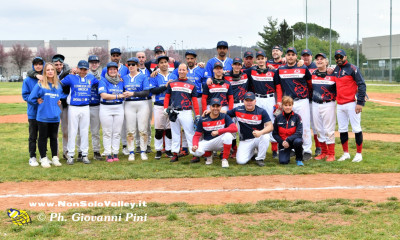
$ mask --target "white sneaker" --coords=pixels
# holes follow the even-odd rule
[[[47,157],[43,157],[45,158],[41,158],[40,163],[41,161],[41,166],[44,168],[49,168],[51,167],[50,162]]]
[[[130,153],[128,159],[128,161],[134,161],[135,160],[135,156],[134,153]]]
[[[229,167],[229,163],[228,163],[227,159],[222,159],[222,167],[224,168],[228,168]]]
[[[206,160],[205,164],[207,165],[211,165],[213,163],[213,159],[212,154],[211,156],[206,158]]]
[[[60,167],[58,166],[62,166],[63,165],[59,162],[59,158],[57,156],[53,156],[52,160],[52,164],[55,166]]]
[[[39,163],[37,161],[36,157],[33,157],[29,159],[29,165],[33,167],[35,167],[39,165]]]
[[[141,159],[144,160],[148,160],[147,154],[144,152],[142,152],[141,155]]]
[[[128,156],[130,153],[128,149],[127,148],[123,148],[122,153],[126,156]]]
[[[352,162],[361,162],[362,160],[362,154],[360,153],[356,153],[355,157],[353,158]]]
[[[336,161],[345,161],[346,159],[350,159],[350,154],[346,152]]]

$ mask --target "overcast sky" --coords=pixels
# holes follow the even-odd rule
[[[290,26],[297,22],[306,20],[306,0],[281,0],[277,1],[263,0],[248,1],[238,0],[203,0],[199,1],[181,0],[162,1],[158,0],[136,1],[121,0],[117,1],[95,0],[89,0],[49,1],[45,0],[25,1],[12,0],[14,1],[2,1],[0,19],[1,26],[0,35],[0,40],[78,40],[95,39],[94,34],[100,39],[110,40],[110,47],[125,47],[141,50],[148,47],[153,49],[155,45],[160,44],[166,47],[174,45],[175,39],[178,47],[189,48],[211,48],[216,46],[217,41],[226,40],[231,45],[241,45],[241,38],[243,46],[255,45],[260,39],[258,33],[267,23],[267,17],[271,16],[281,22],[285,18]],[[364,37],[390,35],[390,0],[360,0],[360,41]],[[340,42],[346,42],[355,43],[357,38],[357,0],[332,0],[332,28],[340,34]],[[313,23],[329,28],[329,0],[308,0],[308,22]],[[400,1],[393,0],[393,34],[400,34]]]

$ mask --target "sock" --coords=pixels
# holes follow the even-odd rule
[[[314,139],[316,148],[317,147],[321,147],[321,143],[319,141],[317,137],[317,134],[314,134]]]
[[[230,145],[224,144],[223,147],[223,155],[222,159],[228,159],[230,154],[230,152],[232,145]]]
[[[326,145],[328,146],[328,153],[326,154],[330,155],[333,155],[334,157],[335,153],[335,143],[331,144]]]
[[[358,132],[360,133],[355,133],[355,137],[356,143],[357,153],[362,153],[362,146],[363,140],[363,136],[362,132]]]
[[[349,152],[348,149],[348,132],[342,132],[344,133],[340,133],[340,137],[343,150],[343,152],[349,153],[347,152]]]
[[[203,156],[204,157],[210,157],[212,154],[212,152],[210,151],[206,151]]]
[[[189,152],[187,147],[182,147],[182,151],[185,151],[187,154]]]
[[[232,148],[236,150],[237,148],[236,139],[233,139],[232,142]]]
[[[276,152],[278,149],[278,143],[276,142],[271,142],[271,148],[273,152]]]
[[[320,143],[321,153],[322,154],[326,154],[324,155],[328,154],[328,148],[326,142],[320,142],[319,145]]]

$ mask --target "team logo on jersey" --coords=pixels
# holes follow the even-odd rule
[[[287,73],[286,69],[285,71],[284,69],[283,73]]]
[[[344,69],[342,72],[342,76],[344,76],[346,72],[345,71]]]
[[[253,120],[258,120],[258,117],[257,116],[253,116],[252,119]]]
[[[221,121],[217,121],[216,125],[221,125]]]
[[[272,75],[271,72],[269,72],[265,75],[267,76],[271,76]]]
[[[185,89],[186,88],[189,88],[191,86],[188,84],[184,84]]]
[[[295,121],[291,121],[291,126],[293,127],[295,123],[293,122]]]
[[[296,69],[295,68],[294,73],[300,73],[300,69]]]

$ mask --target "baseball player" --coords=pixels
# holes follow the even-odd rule
[[[357,66],[351,64],[347,61],[347,57],[345,51],[340,49],[335,52],[335,60],[337,64],[334,70],[334,74],[337,78],[336,82],[337,94],[337,109],[338,129],[340,133],[340,137],[344,154],[337,161],[343,161],[350,158],[348,147],[348,123],[351,123],[352,130],[355,134],[355,139],[357,147],[357,153],[351,162],[358,162],[362,161],[362,150],[363,136],[361,126],[361,115],[362,109],[365,104],[366,90],[366,84]]]
[[[199,119],[197,126],[196,131],[193,137],[193,148],[192,146],[193,155],[199,157],[203,156],[203,155],[207,157],[205,164],[209,165],[213,163],[211,151],[218,151],[223,150],[222,167],[226,168],[229,167],[228,158],[230,153],[233,136],[238,131],[237,127],[229,116],[223,113],[220,113],[222,105],[220,98],[212,98],[210,105],[210,114],[204,117]],[[199,142],[199,141],[202,136],[204,136],[203,140]]]
[[[157,61],[159,56],[166,56],[166,53],[164,49],[161,45],[157,45],[154,49],[154,53],[155,53],[154,59],[151,60],[145,63],[146,68],[152,73],[156,70],[158,69],[158,63]],[[176,61],[172,58],[168,58],[168,72],[170,73],[174,72],[175,75],[177,75],[177,71],[176,70],[178,67],[180,63]],[[154,74],[150,77],[154,77],[155,76]]]
[[[218,56],[215,57],[209,60],[206,65],[205,72],[205,77],[210,78],[214,76],[213,68],[214,70],[214,65],[216,62],[220,62],[222,64],[223,68],[224,71],[228,71],[232,70],[232,59],[227,56],[228,50],[228,43],[225,41],[219,41],[217,44],[217,48]]]
[[[256,95],[257,105],[263,109],[267,112],[271,121],[274,121],[275,117],[273,113],[277,107],[275,97],[276,97],[278,102],[280,102],[282,97],[282,91],[280,85],[276,85],[274,81],[274,77],[277,71],[272,69],[267,68],[266,63],[266,55],[264,51],[260,50],[256,52],[256,58],[257,66],[251,68],[246,71],[249,78],[250,89],[254,89],[255,97]],[[278,150],[277,143],[272,136],[271,132],[270,137],[272,153],[273,158],[277,158],[277,152]]]
[[[228,111],[227,113],[231,118],[236,117],[239,124],[239,130],[240,140],[236,159],[238,164],[246,164],[251,159],[254,154],[254,150],[258,149],[257,155],[255,158],[257,165],[261,167],[265,166],[264,161],[269,142],[269,133],[273,130],[273,126],[269,117],[266,111],[256,105],[256,98],[253,92],[247,92],[244,96],[244,106],[240,106]]]
[[[326,161],[335,161],[335,138],[336,116],[335,117],[336,106],[335,102],[336,98],[336,80],[335,76],[327,74],[327,68],[328,62],[324,53],[320,53],[315,56],[317,69],[312,74],[312,86],[313,91],[312,98],[312,117],[315,127],[316,134],[320,144],[321,151],[320,155],[315,157],[316,160],[322,160],[326,158]]]
[[[307,67],[303,65],[304,66],[299,67],[296,65],[297,59],[297,50],[293,47],[289,47],[286,52],[286,58],[287,64],[278,68],[277,72],[274,77],[275,85],[281,85],[283,95],[292,97],[294,101],[293,110],[296,113],[300,115],[303,122],[303,152],[304,150],[303,159],[305,161],[311,159],[311,149],[312,143],[311,139],[310,122],[310,115],[309,92],[312,88],[311,75]],[[282,105],[281,104],[278,99],[278,105]]]
[[[121,80],[118,74],[119,65],[115,62],[111,62],[107,64],[107,71],[104,77],[101,78],[99,85],[100,103],[100,119],[103,131],[103,140],[104,152],[107,157],[107,162],[119,161],[118,157],[121,135],[121,130],[124,119],[123,99],[126,97],[124,91],[124,84]]]
[[[272,59],[269,59],[267,62],[267,67],[271,69],[278,69],[280,66],[285,64],[285,59],[282,58],[283,50],[281,46],[277,45],[274,45],[272,49]]]
[[[279,160],[280,164],[288,164],[290,161],[290,154],[292,149],[294,149],[296,157],[296,162],[298,166],[304,166],[303,161],[303,152],[302,143],[303,145],[302,135],[303,131],[302,126],[302,121],[300,116],[292,111],[293,105],[293,99],[289,96],[284,96],[282,99],[282,104],[283,110],[282,114],[277,115],[274,122],[274,126],[273,135],[276,140],[279,144]]]
[[[27,102],[27,111],[29,127],[29,152],[30,156],[29,163],[30,166],[35,167],[39,165],[36,158],[36,150],[38,131],[38,124],[36,120],[37,110],[37,104],[30,104],[28,101],[29,96],[32,91],[34,87],[38,82],[38,78],[34,77],[29,77],[29,76],[24,79],[22,87],[22,95],[23,99]],[[44,65],[45,61],[40,57],[35,57],[32,61],[32,67],[34,71],[38,74],[42,75]]]
[[[305,61],[304,62],[304,65],[308,68],[311,74],[317,69],[316,63],[312,61],[313,56],[311,50],[309,49],[303,49],[301,53],[301,60]],[[313,135],[316,148],[315,151],[315,156],[317,156],[321,154],[321,145],[318,139],[315,126],[314,127],[313,117],[311,117],[310,121],[310,125],[313,132]],[[313,112],[312,101],[312,97],[311,95],[309,99],[310,101],[310,116],[313,116],[312,110]],[[311,94],[312,94],[311,90],[310,93]]]
[[[135,160],[134,146],[135,142],[135,138],[138,131],[140,134],[140,151],[142,160],[147,160],[148,158],[146,153],[148,140],[147,129],[148,131],[148,119],[144,116],[149,116],[149,107],[147,103],[147,97],[149,94],[149,84],[148,77],[138,70],[139,59],[135,57],[127,59],[127,63],[130,73],[126,75],[122,78],[124,82],[124,89],[126,97],[124,107],[125,118],[127,130],[126,129],[127,135],[128,149],[130,153],[128,158],[129,162]]]
[[[69,105],[68,114],[68,153],[67,164],[71,165],[74,164],[75,144],[78,128],[81,140],[80,144],[80,148],[82,151],[82,163],[89,164],[91,163],[87,156],[88,155],[89,143],[88,139],[90,118],[89,102],[91,97],[91,89],[93,84],[98,84],[99,82],[92,74],[88,74],[89,64],[86,60],[82,60],[78,62],[79,75],[74,75],[70,74],[61,81],[62,86],[70,86],[70,95],[67,100]]]
[[[244,71],[252,67],[254,62],[253,61],[254,57],[252,52],[250,51],[246,51],[243,56],[243,64],[242,71]]]
[[[154,98],[154,125],[155,131],[154,144],[156,152],[155,159],[159,159],[162,157],[163,141],[163,136],[165,132],[165,153],[167,156],[172,158],[171,147],[172,136],[169,118],[163,114],[165,97],[166,92],[168,84],[173,80],[179,78],[174,74],[168,72],[168,66],[169,57],[163,55],[159,56],[157,60],[160,71],[155,77],[150,77],[150,91]]]
[[[185,133],[189,148],[192,154],[192,143],[194,132],[194,125],[193,121],[192,108],[193,108],[196,116],[196,120],[200,118],[199,112],[198,101],[196,96],[197,92],[196,87],[194,83],[187,79],[187,74],[188,72],[186,64],[180,64],[178,70],[179,78],[171,82],[167,87],[164,104],[164,112],[167,112],[167,108],[170,107],[179,113],[175,122],[171,121],[172,141],[172,150],[173,156],[169,162],[174,162],[178,161],[178,155],[180,148],[181,134],[181,125]],[[197,156],[192,159],[192,162],[198,162]]]

